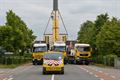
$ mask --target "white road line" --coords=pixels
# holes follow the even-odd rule
[[[104,80],[102,77],[100,80]]]
[[[110,76],[113,78],[115,78],[115,76]]]
[[[84,67],[83,70],[86,70]]]
[[[95,75],[93,76],[97,77],[99,76]]]
[[[83,68],[81,66],[80,68],[83,70]]]
[[[85,72],[89,72],[87,69],[79,67],[82,68],[80,69],[87,71]]]
[[[13,78],[9,78],[8,80],[13,80]]]
[[[89,72],[87,69],[86,72]]]
[[[102,71],[98,71],[101,73],[102,73]]]
[[[54,73],[51,78],[51,80],[54,80]]]
[[[7,78],[2,79],[5,80],[7,80]]]
[[[92,75],[94,73],[90,72],[88,73]]]

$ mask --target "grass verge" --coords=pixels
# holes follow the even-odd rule
[[[92,65],[93,65],[104,68],[114,68],[111,66],[109,66],[102,64],[93,63]]]
[[[20,65],[16,64],[6,65],[0,64],[0,68],[15,68],[19,66]]]

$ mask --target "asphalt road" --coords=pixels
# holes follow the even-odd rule
[[[65,65],[65,73],[64,75],[58,74],[53,74],[43,75],[42,72],[42,66],[38,65],[39,66],[34,66],[31,64],[26,64],[28,65],[24,65],[14,69],[0,69],[0,80],[120,80],[119,73],[120,75],[120,70],[113,69],[107,68],[102,68],[90,65],[89,66],[83,65]]]

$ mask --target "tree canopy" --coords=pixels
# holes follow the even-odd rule
[[[32,43],[35,39],[36,38],[33,34],[33,31],[27,27],[27,26],[24,21],[11,10],[7,12],[6,20],[6,24],[4,26],[0,26],[0,46],[4,47],[6,50],[10,51],[14,51],[16,53],[20,52],[18,51],[21,50],[23,54],[26,49],[31,47]]]
[[[101,55],[116,54],[118,56],[120,56],[120,35],[119,37],[120,33],[120,20],[116,18],[112,17],[114,18],[110,19],[107,13],[106,14],[102,14],[98,15],[95,21],[87,21],[81,25],[80,31],[78,33],[78,41],[81,43],[87,43],[92,44],[90,45],[94,48],[97,48],[98,54],[98,55],[100,54]]]

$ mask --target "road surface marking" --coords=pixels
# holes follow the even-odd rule
[[[104,70],[95,69],[91,67],[86,66],[87,67],[83,69],[84,70],[86,71],[86,69],[87,68],[89,68],[88,70],[89,72],[89,74],[93,75],[92,74],[91,72],[90,74],[91,70],[89,70],[91,68],[91,69],[97,73],[99,73],[95,75],[93,72],[94,76],[97,77],[101,78],[100,79],[100,80],[104,80],[104,77],[109,77],[109,79],[113,78],[111,79],[116,79],[117,80],[116,76],[112,75],[110,75],[110,74],[103,71]],[[118,79],[119,80],[120,80],[120,78]]]
[[[8,80],[13,80],[13,78],[9,78]]]
[[[103,73],[103,71],[98,71],[101,73]]]
[[[100,80],[104,80],[102,77]]]
[[[86,70],[88,69],[83,68],[83,70],[87,71]]]
[[[7,78],[2,79],[5,80],[7,80]]]
[[[113,78],[115,78],[115,76],[110,76]]]
[[[51,80],[54,80],[54,73],[51,78]]]
[[[90,72],[88,73],[92,75],[94,73]]]
[[[89,72],[87,69],[80,67],[81,69],[87,71],[85,72]]]
[[[86,72],[89,72],[87,69]]]
[[[85,69],[81,67],[80,67],[83,71]]]
[[[98,77],[96,74],[95,77]]]

